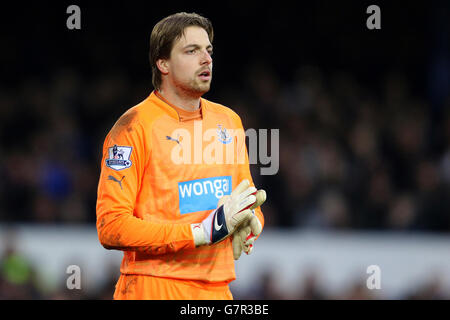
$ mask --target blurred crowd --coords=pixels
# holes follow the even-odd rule
[[[329,290],[321,277],[319,268],[311,268],[308,270],[299,272],[299,277],[293,280],[289,288],[282,287],[276,279],[276,270],[269,269],[261,274],[255,286],[245,290],[234,287],[232,282],[230,289],[235,300],[370,300],[389,299],[412,300],[450,300],[450,291],[445,287],[443,279],[444,270],[432,273],[430,277],[419,280],[417,284],[395,295],[386,290],[368,290],[365,279],[354,278],[344,288]],[[67,289],[66,278],[59,279],[57,287],[49,289],[37,272],[35,265],[16,249],[13,241],[8,241],[6,248],[0,257],[0,300],[108,300],[112,299],[116,283],[119,277],[119,265],[112,265],[104,271],[108,274],[106,280],[98,287],[88,290],[82,284],[80,289]]]
[[[218,88],[210,99],[231,107],[240,114],[245,128],[280,128],[279,154],[280,166],[278,174],[271,176],[260,176],[258,164],[251,167],[256,185],[267,190],[269,197],[264,207],[266,226],[350,230],[381,230],[450,232],[450,99],[446,99],[438,117],[427,100],[415,95],[406,76],[401,73],[388,73],[377,88],[366,86],[348,72],[325,74],[318,66],[303,66],[297,71],[294,81],[286,84],[267,66],[255,64],[249,67],[243,90],[231,86]],[[88,80],[70,68],[57,71],[48,83],[33,79],[24,81],[20,87],[0,93],[0,218],[2,222],[53,223],[61,224],[94,223],[97,181],[99,173],[102,143],[107,132],[121,113],[147,96],[151,89],[149,82],[131,85],[127,73],[118,71]],[[111,270],[110,281],[94,293],[68,289],[64,286],[53,292],[43,290],[32,264],[15,250],[12,236],[0,259],[0,299],[111,299],[118,276],[117,270]],[[273,279],[270,271],[261,277],[260,286],[249,292],[233,292],[236,299],[380,299],[387,298],[367,289],[364,281],[356,281],[346,290],[337,294],[328,293],[317,282],[317,273],[305,273],[296,293],[286,293]],[[399,299],[450,299],[441,288],[439,279],[433,278],[425,282],[413,292],[405,292]]]
[[[269,191],[269,200],[264,212],[268,215],[268,220],[277,225],[311,228],[395,230],[450,231],[450,97],[448,88],[444,106],[437,112],[425,98],[415,95],[406,75],[398,72],[388,72],[379,84],[374,87],[367,87],[347,71],[326,75],[316,66],[304,66],[299,69],[295,81],[282,87],[275,74],[266,67],[257,66],[248,82],[252,85],[248,97],[240,94],[242,100],[237,104],[244,123],[251,127],[280,128],[280,175],[258,177]]]
[[[299,274],[299,278],[293,280],[293,288],[282,288],[276,278],[276,274],[274,270],[268,270],[260,276],[257,286],[244,292],[234,291],[233,294],[235,299],[244,300],[384,300],[388,299],[403,300],[450,300],[450,293],[447,288],[443,285],[443,277],[439,274],[433,275],[426,279],[422,279],[415,288],[406,289],[402,292],[396,295],[389,294],[381,285],[380,290],[367,288],[366,279],[360,279],[356,278],[349,282],[344,288],[332,290],[327,289],[322,280],[320,274],[320,270],[316,268],[312,268]]]
[[[26,79],[21,86],[0,93],[0,151],[2,155],[0,162],[0,203],[0,220],[8,222],[56,223],[91,223],[95,221],[95,204],[103,140],[114,122],[127,107],[131,107],[130,93],[137,104],[139,98],[126,85],[126,74],[103,75],[89,81],[73,70],[61,70],[47,81],[36,79]]]
[[[251,165],[255,183],[268,191],[269,198],[264,207],[268,226],[345,229],[377,229],[450,231],[450,103],[448,98],[438,115],[427,100],[415,95],[404,73],[388,73],[376,89],[366,86],[348,72],[325,74],[318,66],[304,66],[299,69],[293,81],[286,84],[267,66],[255,64],[249,67],[243,89],[227,86],[216,89],[210,99],[229,106],[239,113],[246,128],[280,129],[279,154],[279,174],[261,177],[258,165]],[[103,140],[116,119],[128,108],[143,100],[152,91],[149,81],[134,85],[127,73],[119,70],[87,80],[72,69],[61,69],[46,82],[28,78],[19,87],[0,92],[0,220],[10,222],[56,223],[91,223],[95,221],[95,203]]]
[[[69,289],[66,282],[69,275],[65,274],[59,279],[52,279],[57,282],[56,289],[50,285],[43,275],[38,272],[36,265],[17,249],[14,234],[10,233],[7,236],[3,235],[2,239],[6,239],[5,247],[0,256],[0,300],[111,300],[119,274],[119,266],[104,271],[108,274],[105,282],[100,287],[88,289],[84,288],[85,281],[79,281],[84,283],[79,288]]]

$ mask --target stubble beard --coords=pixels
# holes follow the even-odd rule
[[[186,95],[188,96],[197,98],[200,97],[206,93],[210,90],[211,81],[212,79],[206,82],[201,81],[200,79],[195,78],[188,81],[190,82],[184,83],[176,83],[176,87],[182,92]]]

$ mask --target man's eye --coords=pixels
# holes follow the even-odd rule
[[[210,51],[208,52],[211,57],[213,55],[213,51]]]
[[[191,54],[195,53],[196,50],[194,49],[186,51]]]

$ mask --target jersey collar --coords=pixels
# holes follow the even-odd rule
[[[181,121],[181,120],[178,113],[174,107],[166,100],[159,94],[158,94],[156,90],[153,90],[150,95],[149,98],[150,99],[154,102],[161,108],[171,117],[177,120],[177,121]],[[205,99],[201,98],[200,99],[200,103],[202,110],[202,120],[204,120],[206,112],[207,108],[208,110],[207,104]]]

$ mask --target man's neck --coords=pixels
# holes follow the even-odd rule
[[[175,106],[185,110],[188,111],[194,111],[199,109],[200,105],[200,97],[194,97],[186,95],[183,95],[173,90],[163,89],[165,88],[159,88],[158,92],[166,101]]]

